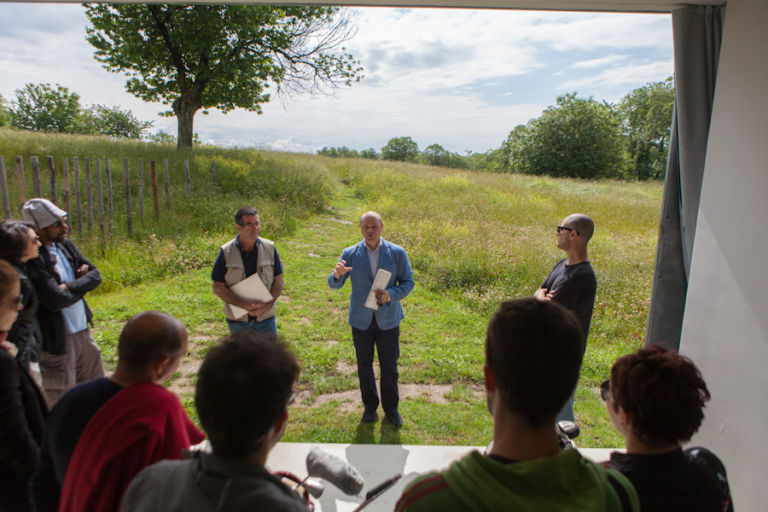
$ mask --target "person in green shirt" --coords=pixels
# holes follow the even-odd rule
[[[491,318],[487,331],[484,373],[488,406],[494,420],[493,443],[487,454],[471,453],[441,472],[433,472],[419,477],[407,486],[396,507],[396,512],[443,511],[588,511],[639,510],[637,496],[629,481],[615,470],[607,469],[584,458],[574,449],[562,449],[555,428],[556,415],[573,391],[577,383],[582,356],[584,339],[580,325],[574,314],[554,302],[542,302],[532,297],[503,303]]]

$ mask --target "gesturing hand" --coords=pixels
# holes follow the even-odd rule
[[[353,267],[346,267],[346,261],[342,259],[342,260],[338,261],[333,271],[336,279],[339,279],[347,273],[353,270]]]

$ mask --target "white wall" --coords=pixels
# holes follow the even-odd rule
[[[736,509],[749,511],[766,510],[766,488],[768,461],[768,302],[768,28],[768,3],[764,0],[728,0],[708,148],[680,351],[692,358],[700,368],[712,395],[703,426],[692,442],[712,449],[724,462],[728,472]]]

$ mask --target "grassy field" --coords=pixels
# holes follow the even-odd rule
[[[96,316],[95,334],[110,368],[114,365],[116,340],[124,320],[143,309],[161,309],[182,318],[191,333],[191,352],[169,384],[195,414],[191,401],[197,368],[206,351],[227,331],[220,302],[210,291],[210,269],[218,247],[234,234],[231,215],[236,207],[249,202],[262,211],[263,236],[275,240],[285,266],[286,288],[277,306],[278,328],[301,360],[300,400],[295,403],[285,441],[485,445],[491,438],[491,422],[482,391],[484,331],[489,316],[501,300],[530,295],[563,254],[555,247],[555,228],[564,216],[577,211],[590,214],[596,221],[596,233],[590,244],[590,257],[598,279],[597,300],[574,411],[583,432],[578,443],[591,447],[619,446],[623,442],[611,427],[596,390],[615,358],[642,346],[652,274],[662,186],[656,183],[595,182],[466,172],[395,163],[208,148],[193,156],[202,160],[194,172],[204,177],[211,156],[224,162],[220,175],[227,185],[224,191],[195,190],[185,200],[179,215],[129,238],[118,238],[106,248],[93,239],[79,241],[102,269],[106,283],[88,298]],[[407,248],[418,286],[404,302],[406,318],[401,326],[401,411],[406,425],[398,432],[385,422],[360,425],[361,410],[350,330],[346,321],[349,290],[331,291],[324,282],[342,249],[360,240],[357,218],[366,209],[378,210],[385,218],[384,237]],[[121,148],[101,140],[82,150],[74,138],[60,149],[73,154],[97,156],[103,143],[118,159]],[[0,129],[0,152],[8,163],[17,150]],[[45,154],[31,146],[24,155]],[[172,150],[163,158],[180,158]]]

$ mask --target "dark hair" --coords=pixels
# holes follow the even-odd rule
[[[554,421],[556,415],[572,393],[577,383],[583,354],[584,338],[579,322],[571,312],[556,303],[540,301],[534,298],[526,298],[503,303],[490,320],[487,331],[486,344],[486,361],[492,372],[503,403],[510,411],[522,415],[534,429],[539,429]]]
[[[293,386],[299,374],[299,367],[296,359],[276,335],[258,333],[251,331],[241,331],[226,338],[209,352],[199,370],[195,396],[195,402],[201,424],[206,432],[215,454],[224,457],[236,457],[248,455],[258,449],[267,433],[284,412],[293,390]]]
[[[19,281],[19,274],[7,261],[0,259],[0,302],[4,302],[4,301],[10,293],[14,283]]]
[[[0,258],[12,263],[20,262],[26,250],[27,245],[30,241],[29,232],[29,228],[34,230],[34,226],[30,223],[17,220],[4,220],[0,222]]]
[[[680,444],[689,440],[698,429],[704,416],[703,408],[711,396],[699,371],[690,359],[660,345],[653,345],[618,359],[611,369],[611,383],[610,387],[614,410],[621,406],[630,419],[633,433],[643,442],[656,446],[671,444]]]
[[[242,218],[245,216],[259,215],[259,212],[255,208],[248,206],[244,207],[240,207],[235,214],[235,221],[237,225],[242,225]]]
[[[179,357],[187,336],[185,326],[175,317],[159,311],[145,311],[134,316],[126,323],[121,332],[118,344],[118,363],[131,373],[143,374],[151,363],[167,358]]]

